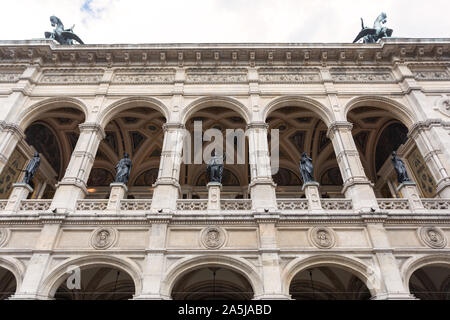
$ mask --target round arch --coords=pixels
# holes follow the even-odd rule
[[[365,283],[371,295],[375,297],[380,289],[374,282],[379,283],[380,279],[377,279],[374,275],[368,276],[368,272],[369,267],[363,263],[354,259],[346,257],[334,255],[319,255],[317,256],[313,256],[305,259],[299,258],[294,260],[287,264],[281,276],[282,282],[282,290],[284,294],[289,295],[289,288],[292,281],[298,273],[313,267],[327,266],[332,267],[337,267],[345,270],[351,273],[360,279],[364,283]]]
[[[409,129],[414,123],[418,121],[417,117],[411,110],[407,108],[402,104],[398,102],[388,98],[380,96],[362,96],[360,97],[356,97],[347,102],[344,108],[344,115],[345,119],[348,119],[348,115],[350,111],[356,108],[361,107],[374,107],[382,109],[392,113],[395,117]]]
[[[65,261],[61,264],[53,269],[45,279],[40,290],[40,295],[47,297],[53,297],[60,286],[67,277],[63,277],[67,274],[67,270],[72,266],[76,266],[82,269],[91,266],[103,266],[117,268],[127,273],[133,280],[135,287],[135,296],[139,296],[141,292],[142,288],[141,272],[139,266],[134,262],[128,259],[104,255],[96,255],[92,256],[85,256]]]
[[[277,98],[268,103],[263,110],[262,121],[265,122],[270,113],[278,109],[285,107],[299,107],[307,109],[317,114],[321,120],[325,123],[327,127],[333,122],[335,118],[333,114],[329,109],[319,102],[313,99],[307,97],[301,96],[282,96],[284,97]]]
[[[85,104],[81,100],[71,97],[64,96],[60,97],[54,97],[46,99],[36,103],[25,109],[17,116],[17,122],[19,123],[19,127],[24,131],[32,122],[36,120],[38,115],[40,115],[44,112],[54,109],[61,108],[65,107],[74,108],[82,112],[84,116],[85,122],[88,117],[88,110]]]
[[[3,268],[12,273],[16,281],[16,292],[20,289],[22,282],[23,276],[25,272],[25,268],[22,263],[13,258],[6,258],[0,257],[0,268]]]
[[[212,266],[218,266],[232,270],[242,275],[250,284],[253,290],[255,297],[263,293],[262,281],[258,273],[253,266],[244,260],[239,258],[233,258],[225,256],[214,255],[212,256],[199,256],[192,258],[191,257],[185,258],[172,266],[170,268],[167,272],[161,288],[161,294],[167,297],[171,297],[172,290],[178,280],[191,271],[202,268]]]
[[[402,268],[402,272],[404,284],[405,288],[409,288],[410,279],[414,272],[423,267],[430,266],[443,265],[450,268],[450,256],[443,254],[434,254],[420,257],[406,262]]]
[[[236,112],[244,119],[247,124],[250,122],[251,116],[246,106],[240,102],[232,98],[227,97],[215,96],[209,97],[204,97],[197,99],[192,102],[186,107],[183,110],[181,114],[181,123],[186,125],[186,121],[196,112],[203,109],[210,107],[221,107],[225,108],[230,109]]]
[[[169,119],[170,112],[166,105],[159,100],[151,97],[128,97],[115,102],[106,107],[105,109],[100,112],[97,118],[97,121],[104,129],[110,121],[115,116],[119,113],[127,109],[138,107],[148,107],[155,110],[160,112],[165,117],[167,122]]]

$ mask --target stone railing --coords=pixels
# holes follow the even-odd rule
[[[3,210],[5,210],[8,200],[0,200],[0,211]]]
[[[184,211],[194,211],[207,210],[208,200],[206,199],[196,200],[198,199],[190,199],[184,200],[177,200],[177,210]]]
[[[106,210],[107,208],[108,200],[100,200],[94,199],[92,200],[78,200],[76,210],[79,211],[99,211]]]
[[[306,199],[280,199],[278,200],[277,201],[277,206],[279,210],[303,210],[307,211],[308,209],[308,200]]]
[[[49,209],[52,202],[52,200],[45,199],[43,200],[38,200],[32,199],[30,200],[23,200],[20,202],[19,211],[45,211]]]
[[[450,199],[421,199],[422,203],[425,208],[425,209],[432,210],[450,210]]]
[[[321,204],[323,209],[326,210],[351,210],[353,209],[353,205],[351,200],[349,199],[321,199]]]
[[[410,208],[408,199],[377,199],[378,204],[381,210],[409,210]]]
[[[150,210],[151,206],[152,200],[136,200],[124,199],[126,200],[121,200],[120,206],[120,210],[127,211],[141,210],[145,211]]]
[[[252,208],[252,201],[247,199],[222,199],[221,202],[221,210],[251,210]]]

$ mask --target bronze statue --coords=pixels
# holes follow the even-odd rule
[[[408,176],[404,162],[398,157],[396,152],[394,150],[392,153],[392,160],[391,158],[394,167],[397,173],[398,182],[401,183],[411,181],[409,177]]]
[[[362,38],[364,43],[376,43],[380,39],[384,37],[391,37],[393,30],[386,27],[385,26],[387,19],[386,13],[382,12],[377,18],[374,23],[373,28],[368,28],[364,26],[364,22],[361,17],[362,29],[358,35],[353,42],[354,44]]]
[[[129,157],[128,153],[124,153],[124,158],[119,161],[115,167],[117,171],[116,175],[115,182],[127,184],[131,170],[132,166],[132,162],[129,158]]]
[[[304,184],[310,182],[314,182],[313,169],[312,158],[308,157],[306,152],[303,152],[300,161],[300,171],[303,181]]]
[[[220,156],[217,156],[215,150],[214,153],[208,163],[207,170],[207,174],[210,178],[210,182],[214,182],[221,183],[223,174],[224,162],[224,157]]]
[[[73,26],[69,29],[64,29],[64,25],[63,24],[59,18],[55,16],[51,16],[50,21],[52,26],[55,27],[53,32],[45,32],[45,38],[52,39],[56,40],[59,44],[68,45],[72,45],[73,43],[74,45],[73,40],[77,41],[79,44],[84,44],[83,42],[73,31],[74,26]]]
[[[33,157],[28,164],[25,170],[24,169],[25,175],[22,182],[28,185],[33,178],[40,165],[40,157],[38,152],[35,152]]]

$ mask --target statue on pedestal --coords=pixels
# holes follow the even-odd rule
[[[59,44],[66,45],[70,45],[74,44],[73,40],[77,41],[80,44],[84,44],[83,42],[73,31],[74,26],[73,26],[69,29],[64,29],[64,25],[63,24],[59,18],[55,16],[51,16],[50,21],[52,26],[55,27],[53,32],[45,32],[45,38],[52,39],[56,40]]]
[[[33,157],[28,164],[25,170],[24,169],[25,175],[22,182],[22,183],[29,184],[30,182],[33,178],[40,165],[40,157],[38,152],[35,152]]]
[[[131,170],[132,166],[132,162],[129,158],[129,157],[128,153],[124,153],[124,158],[119,161],[115,167],[117,171],[115,181],[116,183],[120,183],[127,184]]]
[[[398,181],[400,184],[406,182],[411,181],[409,177],[408,176],[404,162],[398,157],[396,152],[394,150],[392,153],[392,158],[391,158],[394,168],[395,169],[397,173]]]
[[[299,164],[300,171],[303,181],[304,184],[310,182],[315,182],[313,174],[313,168],[312,159],[308,156],[306,152],[303,152],[300,161],[300,166]]]
[[[387,19],[386,13],[382,12],[377,18],[374,23],[373,28],[368,28],[364,26],[363,20],[361,17],[362,29],[358,35],[353,42],[354,44],[362,38],[364,43],[376,43],[380,39],[384,37],[391,37],[393,30],[386,27],[385,26]]]
[[[224,162],[224,157],[220,156],[217,156],[216,152],[214,150],[214,153],[208,163],[207,170],[207,174],[210,178],[210,182],[214,182],[221,183],[223,174]]]

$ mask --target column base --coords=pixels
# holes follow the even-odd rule
[[[379,211],[379,207],[377,201],[373,188],[373,184],[368,181],[353,181],[345,184],[342,192],[344,193],[346,198],[352,199],[353,209],[364,212],[368,212]]]
[[[255,179],[250,183],[249,188],[250,195],[252,202],[252,209],[258,212],[271,211],[277,211],[276,192],[276,186],[271,179]]]
[[[135,297],[134,296],[132,300],[171,300],[171,298],[169,297],[158,294],[142,294],[140,295]]]
[[[222,184],[217,182],[211,182],[207,184],[208,194],[208,208],[207,206],[208,211],[219,211],[221,208],[221,202],[220,204],[221,198],[220,193],[222,188]]]
[[[424,207],[421,200],[419,196],[419,191],[417,187],[415,182],[411,181],[406,181],[402,183],[397,187],[397,192],[401,193],[402,197],[408,199],[410,206],[411,209],[424,209]]]
[[[173,211],[176,210],[176,203],[180,196],[181,192],[179,184],[174,182],[166,183],[162,182],[158,182],[154,184],[155,188],[153,194],[151,206],[151,212],[162,212],[165,210]]]
[[[53,198],[50,208],[51,211],[72,212],[76,210],[77,201],[84,198],[88,193],[86,188],[83,184],[79,183],[65,182],[61,182],[57,185],[57,189]]]
[[[371,300],[419,300],[413,295],[409,293],[380,293],[382,294],[378,294],[375,296],[371,297]]]
[[[291,295],[288,295],[276,293],[267,293],[257,296],[254,297],[253,300],[292,300]]]

